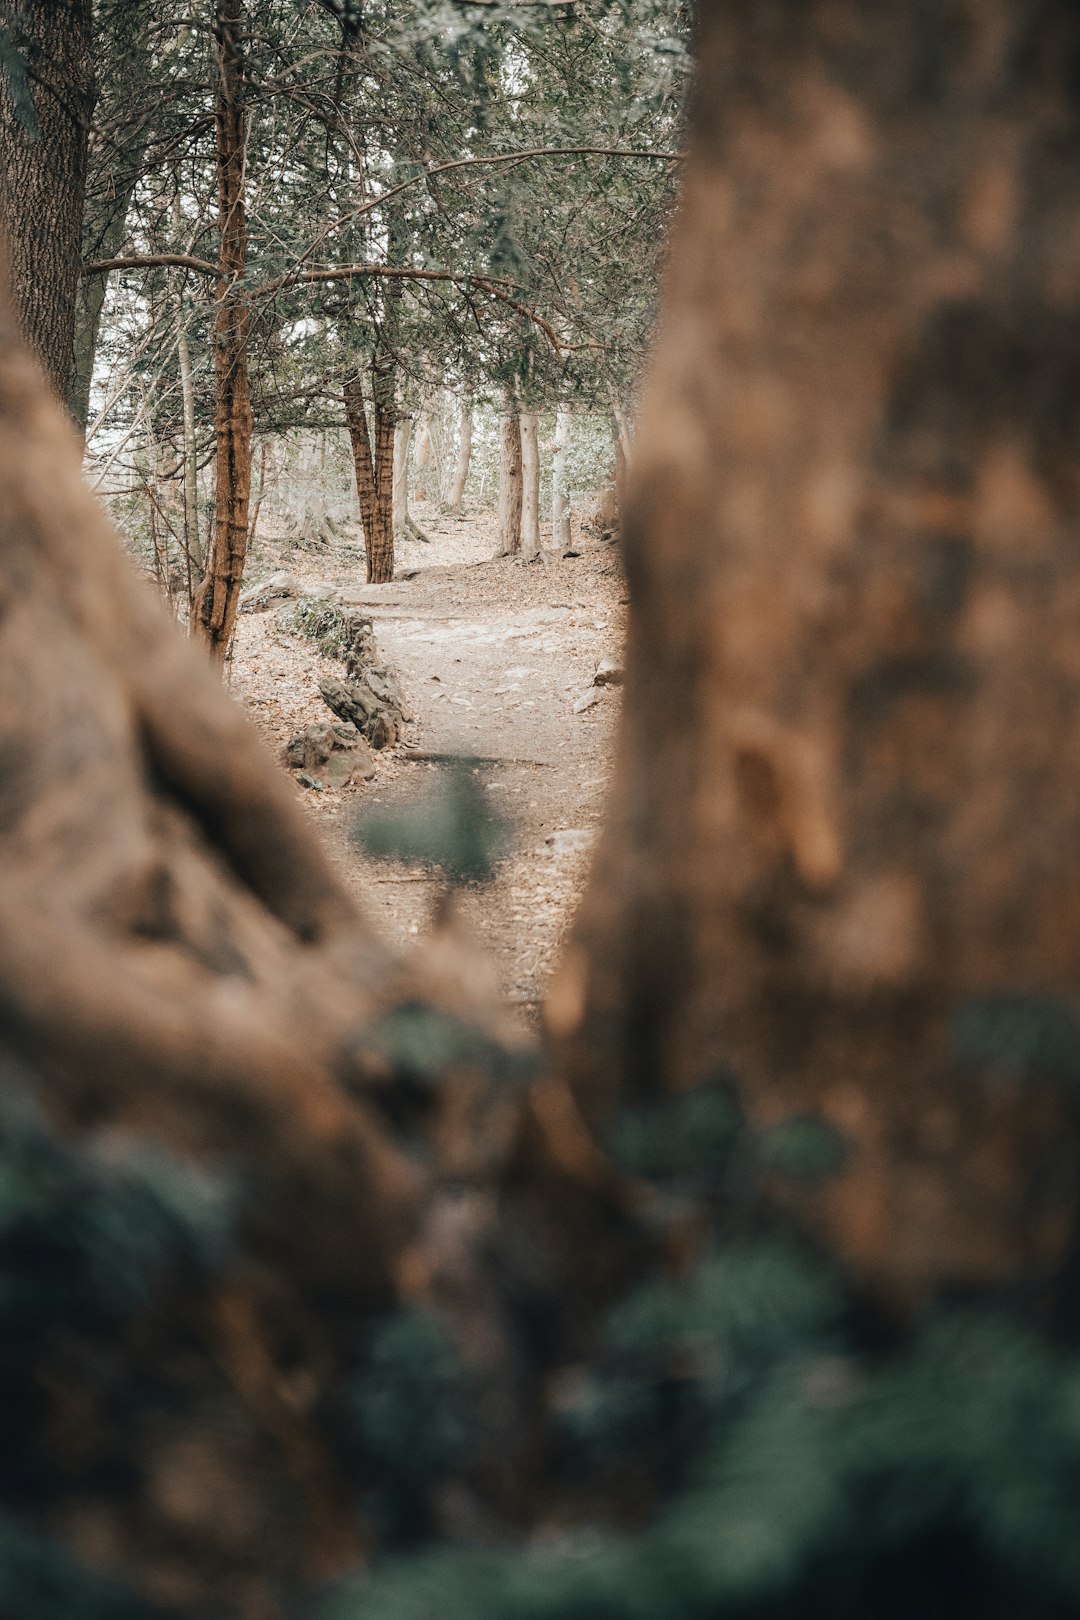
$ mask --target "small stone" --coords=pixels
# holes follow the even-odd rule
[[[298,588],[287,571],[281,570],[261,581],[254,583],[241,592],[238,604],[238,611],[246,613],[263,611],[269,608],[273,602],[293,597],[298,594]]]
[[[595,840],[596,834],[594,829],[567,828],[558,830],[545,837],[545,843],[557,857],[573,854],[589,848]]]
[[[599,692],[594,688],[590,688],[581,694],[573,704],[573,713],[579,714],[584,712],[599,702]]]
[[[624,680],[624,670],[622,666],[616,659],[609,657],[604,657],[597,664],[593,680],[594,686],[602,686],[606,685],[621,686]]]
[[[300,772],[297,779],[304,785],[320,791],[327,787],[339,788],[354,780],[370,780],[375,774],[370,747],[352,724],[321,723],[308,728],[291,739],[284,752],[285,763]]]

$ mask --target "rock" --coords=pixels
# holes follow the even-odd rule
[[[599,702],[599,692],[595,687],[586,690],[576,700],[573,705],[573,712],[579,715]]]
[[[325,703],[339,718],[352,724],[377,751],[398,741],[402,733],[403,717],[399,712],[385,706],[365,680],[336,681],[324,680],[319,682],[319,689]]]
[[[285,763],[291,768],[299,771],[298,780],[302,785],[321,790],[327,787],[339,788],[354,780],[369,780],[375,774],[370,747],[354,726],[327,722],[314,725],[293,737],[284,750]]]
[[[588,849],[595,842],[596,834],[595,829],[568,828],[559,830],[547,835],[545,842],[555,856],[560,857]]]
[[[326,601],[339,602],[342,595],[341,588],[325,581],[303,586],[299,591],[299,596],[303,599],[309,598]]]
[[[298,587],[287,571],[281,570],[261,581],[254,583],[241,592],[238,605],[238,612],[257,612],[267,610],[274,602],[298,596]]]
[[[604,657],[597,664],[593,680],[594,686],[602,686],[606,685],[621,686],[624,680],[624,670],[622,666],[616,659],[609,657]]]

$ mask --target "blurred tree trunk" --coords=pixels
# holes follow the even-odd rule
[[[214,531],[210,544],[206,573],[196,598],[192,623],[218,661],[225,659],[233,634],[248,544],[248,512],[251,484],[252,424],[248,371],[249,302],[244,285],[247,257],[247,229],[244,193],[246,140],[243,0],[216,0],[215,29],[218,69],[216,111],[220,246],[215,315],[216,438]]]
[[[519,417],[520,435],[522,491],[521,548],[525,555],[535,555],[540,546],[539,504],[540,492],[540,471],[536,413],[523,411]]]
[[[560,407],[557,412],[552,461],[552,544],[557,547],[568,547],[571,542],[571,511],[567,479],[567,458],[570,440],[571,416],[567,409]]]
[[[60,400],[69,401],[74,373],[74,336],[82,257],[82,234],[89,134],[96,94],[92,49],[92,9],[90,0],[22,0],[4,7],[3,23],[11,42],[25,61],[37,129],[28,128],[6,81],[0,91],[0,186],[6,230],[12,295],[21,329]]]
[[[464,493],[468,476],[471,455],[473,420],[472,400],[466,400],[461,408],[457,461],[449,500],[450,512],[457,517],[461,515]]]
[[[1078,44],[1076,8],[1062,4],[886,9],[867,0],[713,0],[702,14],[690,165],[670,252],[661,332],[642,415],[623,538],[631,606],[626,693],[611,814],[550,1012],[581,1102],[596,1123],[621,1099],[732,1073],[759,1121],[817,1109],[849,1138],[850,1170],[816,1198],[819,1231],[864,1276],[904,1298],[944,1284],[1027,1279],[1054,1266],[1075,1200],[1075,1137],[1046,1085],[1004,1087],[960,1069],[949,1035],[957,1016],[1005,993],[1075,1004],[1080,966],[1080,663],[1077,646],[1080,389],[1080,142],[1071,67]]]
[[[497,525],[498,555],[514,555],[520,553],[522,541],[521,527],[523,494],[522,479],[522,453],[519,408],[513,389],[505,388],[502,395],[499,480],[497,504]]]

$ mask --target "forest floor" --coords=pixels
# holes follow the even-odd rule
[[[387,586],[366,586],[359,535],[318,553],[270,540],[260,542],[247,576],[253,582],[283,567],[303,590],[324,584],[340,591],[342,601],[372,615],[380,656],[396,670],[415,715],[405,745],[376,755],[374,779],[322,792],[296,787],[309,814],[377,927],[399,946],[427,927],[443,881],[426,868],[368,858],[350,837],[359,810],[408,803],[429,790],[444,765],[409,754],[473,756],[492,806],[510,829],[493,881],[462,890],[460,915],[493,956],[506,996],[535,1018],[583,883],[609,780],[619,693],[615,686],[592,686],[598,661],[621,657],[625,590],[615,546],[574,537],[575,557],[544,548],[538,560],[496,559],[493,520],[488,513],[454,519],[418,502],[413,514],[432,542],[399,547],[399,578]],[[297,731],[331,717],[318,693],[318,677],[341,672],[312,643],[278,625],[278,605],[239,617],[230,682],[277,754]],[[586,693],[596,701],[574,711]]]

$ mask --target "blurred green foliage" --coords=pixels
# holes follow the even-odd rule
[[[68,1483],[41,1441],[48,1411],[42,1380],[91,1376],[104,1411],[129,1417],[148,1392],[136,1389],[121,1330],[137,1315],[149,1320],[164,1301],[211,1278],[229,1255],[234,1195],[228,1187],[143,1141],[114,1134],[64,1137],[46,1120],[24,1072],[0,1063],[0,1429],[0,1615],[9,1620],[147,1620],[158,1611],[82,1567],[61,1545],[21,1524],[15,1516],[63,1491]]]
[[[372,856],[440,867],[452,883],[490,880],[505,837],[503,825],[490,808],[476,766],[464,759],[449,761],[436,788],[413,804],[386,809],[372,808],[357,818],[355,840]]]
[[[557,1403],[566,1478],[626,1487],[637,1514],[651,1492],[652,1510],[639,1533],[586,1525],[530,1547],[435,1546],[383,1564],[328,1593],[316,1609],[321,1620],[623,1620],[909,1620],[913,1616],[1062,1620],[1080,1608],[1080,1355],[1072,1342],[1050,1343],[1022,1319],[1022,1301],[943,1302],[905,1334],[873,1320],[838,1268],[809,1249],[766,1194],[779,1179],[793,1200],[844,1165],[848,1147],[825,1122],[803,1115],[763,1132],[753,1129],[723,1079],[691,1093],[625,1111],[612,1132],[611,1153],[627,1171],[655,1187],[654,1221],[697,1231],[698,1256],[678,1275],[655,1271],[614,1306],[592,1357],[562,1382]],[[955,1032],[977,1056],[1010,1073],[1061,1077],[1068,1053],[1068,1016],[1016,999],[985,1023],[981,1009],[966,1009]]]

